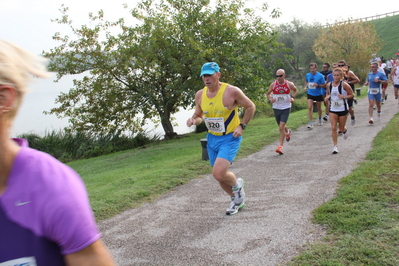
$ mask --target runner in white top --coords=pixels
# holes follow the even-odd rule
[[[280,133],[279,142],[279,146],[277,147],[276,152],[281,155],[284,153],[283,148],[284,140],[284,136],[287,143],[291,138],[291,130],[286,127],[286,125],[291,110],[291,106],[298,91],[296,86],[291,82],[285,79],[286,75],[284,69],[279,69],[276,73],[276,81],[272,82],[266,95],[272,104],[277,124],[278,124]],[[273,96],[270,95],[273,93]]]
[[[395,65],[392,70],[390,77],[390,80],[394,87],[394,91],[395,99],[397,99],[398,101],[398,108],[399,106],[398,91],[399,89],[399,65]]]
[[[347,99],[351,99],[354,97],[352,88],[343,80],[344,74],[341,68],[337,68],[333,70],[333,78],[334,80],[327,85],[326,96],[325,100],[330,102],[330,112],[329,116],[332,130],[332,138],[334,147],[332,153],[337,155],[338,151],[338,141],[337,122],[339,126],[339,131],[343,132],[343,137],[345,141],[348,137],[348,131],[346,127],[346,122],[348,114],[348,108]]]

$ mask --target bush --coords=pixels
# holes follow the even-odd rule
[[[21,138],[27,139],[30,147],[47,153],[63,162],[67,162],[80,159],[95,157],[125,150],[136,148],[160,139],[158,135],[151,138],[148,137],[145,132],[140,132],[133,136],[128,136],[121,134],[113,134],[98,136],[94,136],[88,133],[76,132],[72,133],[64,130],[59,131],[53,131],[49,133],[46,132],[44,137],[41,137],[35,134],[25,134],[18,136]]]

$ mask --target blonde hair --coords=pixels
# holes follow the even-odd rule
[[[13,120],[20,106],[24,95],[27,91],[27,86],[34,76],[43,78],[47,78],[51,75],[46,69],[46,59],[38,55],[33,54],[6,41],[0,39],[0,85],[8,85],[13,87],[17,93],[17,98],[8,115],[9,122]]]
[[[344,76],[344,72],[342,68],[336,68],[333,70],[333,74],[335,72],[339,72],[340,76],[341,76],[341,80],[343,80]]]

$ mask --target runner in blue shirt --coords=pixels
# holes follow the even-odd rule
[[[385,74],[386,73],[379,72],[378,69],[378,63],[374,62],[375,63],[371,63],[371,71],[368,75],[368,77],[365,85],[369,87],[368,91],[369,107],[369,124],[373,124],[374,123],[373,116],[373,110],[374,102],[375,102],[377,110],[377,116],[379,120],[381,116],[381,105],[382,93],[381,84],[387,84],[387,78]]]
[[[326,88],[326,82],[323,75],[317,71],[317,63],[310,63],[309,68],[311,72],[306,74],[306,80],[304,85],[304,89],[307,93],[308,105],[308,115],[309,123],[307,127],[309,129],[313,129],[313,102],[316,101],[316,105],[318,110],[318,125],[320,126],[323,124],[322,119],[322,115],[321,104],[323,101],[323,92],[322,88]]]

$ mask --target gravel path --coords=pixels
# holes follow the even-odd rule
[[[229,202],[228,198],[211,175],[196,179],[188,184],[180,186],[167,193],[153,203],[149,203],[137,209],[132,209],[99,224],[105,242],[119,265],[282,265],[289,261],[299,253],[305,244],[321,239],[325,231],[319,226],[311,223],[311,211],[333,197],[337,186],[337,181],[351,172],[365,157],[375,136],[399,110],[397,103],[393,98],[393,89],[390,85],[387,90],[390,97],[382,107],[382,119],[369,126],[367,113],[368,101],[364,97],[355,108],[357,123],[352,127],[348,118],[349,140],[338,137],[339,154],[332,155],[331,127],[329,122],[310,130],[303,126],[293,133],[290,143],[285,144],[285,155],[279,155],[273,151],[277,148],[277,142],[248,157],[234,162],[231,169],[239,177],[243,177],[246,182],[247,203],[245,208],[237,214],[231,217],[224,214]]]

